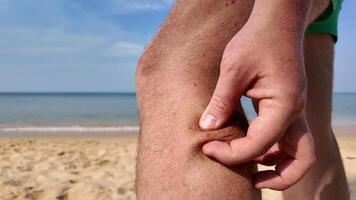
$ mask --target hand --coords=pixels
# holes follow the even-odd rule
[[[216,159],[225,165],[235,165],[256,159],[258,163],[276,165],[275,171],[268,171],[258,172],[255,176],[255,188],[269,188],[279,190],[285,189],[298,181],[303,176],[314,161],[314,151],[312,137],[305,117],[306,91],[302,39],[283,31],[277,34],[272,27],[260,27],[253,20],[249,20],[243,29],[235,35],[226,47],[221,64],[220,76],[214,93],[210,102],[200,120],[200,127],[204,130],[212,130],[220,128],[227,121],[238,104],[242,95],[251,98],[258,116],[250,124],[246,137],[234,140],[229,143],[218,141],[209,142],[203,146],[203,152],[207,155]]]

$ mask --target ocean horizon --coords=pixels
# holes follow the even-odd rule
[[[139,130],[138,121],[138,113],[136,103],[136,94],[128,92],[124,93],[106,92],[9,92],[4,93],[0,93],[0,133],[34,133],[41,132],[46,133],[69,132],[73,133],[78,132],[136,132]],[[333,110],[333,126],[336,131],[341,131],[356,132],[356,93],[334,93]],[[251,104],[247,98],[243,98],[242,103],[246,114],[250,121],[255,117],[255,113]]]

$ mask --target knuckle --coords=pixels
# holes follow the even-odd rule
[[[233,74],[231,73],[235,74],[237,72],[235,72],[237,67],[232,63],[229,61],[224,61],[221,66],[221,74]]]
[[[218,112],[220,112],[224,114],[228,114],[230,111],[230,106],[231,102],[230,102],[224,98],[220,97],[221,96],[214,95],[211,101],[211,103],[214,108]]]
[[[239,64],[236,63],[236,61],[238,58],[237,59],[235,54],[233,59],[231,56],[228,56],[224,57],[222,61],[221,60],[221,65],[220,69],[222,74],[236,74],[239,69]]]

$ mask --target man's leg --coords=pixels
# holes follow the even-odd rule
[[[342,200],[349,199],[349,195],[346,178],[338,146],[333,133],[331,125],[333,68],[334,42],[331,36],[325,35],[307,35],[305,41],[305,57],[308,86],[308,95],[307,114],[308,120],[314,139],[316,154],[316,162],[304,178],[296,185],[284,192],[284,197],[289,200],[310,199],[334,200],[335,199]]]
[[[149,46],[140,61],[137,72],[137,87],[141,126],[137,170],[137,191],[138,199],[190,199],[199,200],[260,199],[260,192],[253,189],[252,174],[257,169],[255,165],[251,163],[229,168],[205,156],[201,151],[202,145],[209,141],[217,139],[227,141],[237,137],[242,137],[246,131],[247,123],[241,108],[237,109],[232,121],[220,131],[204,132],[199,129],[198,122],[201,115],[211,96],[219,75],[219,66],[224,48],[233,35],[244,25],[252,9],[253,1],[225,0],[218,1],[214,0],[182,0],[177,2],[165,23],[154,40]]]

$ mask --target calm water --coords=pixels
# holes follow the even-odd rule
[[[63,131],[118,131],[122,130],[137,131],[137,110],[135,98],[135,94],[40,94],[0,94],[0,131],[11,132],[36,131],[50,132]],[[333,123],[337,129],[347,130],[356,127],[356,94],[334,94]],[[243,103],[247,113],[250,118],[254,117],[253,110],[248,100],[244,99]]]
[[[89,130],[104,131],[137,130],[137,110],[135,98],[135,94],[102,94],[89,93],[85,94],[0,94],[0,131],[41,131],[45,132],[52,131],[91,131]]]

